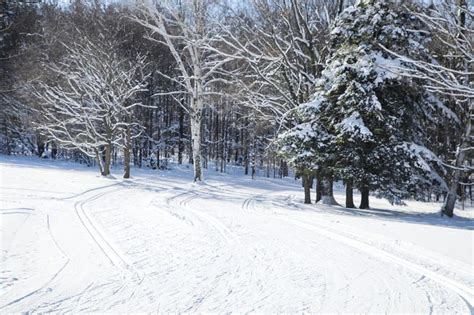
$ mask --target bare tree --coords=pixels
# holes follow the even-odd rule
[[[464,129],[458,143],[458,147],[455,153],[454,163],[450,166],[453,170],[451,185],[445,203],[442,208],[442,213],[452,218],[457,197],[458,186],[463,173],[473,170],[472,166],[468,166],[466,158],[468,153],[473,151],[473,142],[472,125],[474,118],[474,85],[473,80],[474,72],[473,68],[474,62],[474,13],[467,5],[466,0],[458,0],[454,3],[448,0],[435,1],[427,10],[415,10],[407,8],[413,14],[423,21],[444,49],[436,58],[440,61],[427,62],[413,59],[398,55],[384,47],[388,51],[412,67],[397,67],[392,69],[403,75],[424,80],[429,91],[456,99],[457,107],[455,111],[458,115]]]
[[[125,165],[125,178],[130,177],[130,165],[131,128],[139,124],[132,119],[133,108],[143,105],[136,99],[137,93],[144,90],[144,77],[143,70],[145,66],[144,58],[138,57],[132,62],[118,55],[113,42],[94,43],[86,37],[70,46],[65,46],[68,52],[67,57],[58,64],[54,64],[49,67],[52,74],[61,78],[54,83],[41,82],[34,89],[34,93],[43,104],[42,113],[45,118],[44,123],[39,126],[44,133],[67,148],[78,149],[87,155],[93,157],[97,160],[102,175],[106,176],[110,174],[111,154],[114,146],[124,149]]]
[[[237,22],[226,27],[224,40],[234,57],[242,61],[247,65],[245,73],[241,75],[239,96],[241,102],[252,109],[253,113],[258,115],[273,126],[273,140],[280,129],[291,128],[296,122],[293,111],[301,104],[309,101],[313,92],[329,51],[328,38],[331,23],[343,6],[342,2],[318,0],[300,1],[292,0],[288,1],[276,0],[254,0],[251,9],[255,14],[242,15],[237,17]],[[304,174],[303,179],[306,201],[310,200],[310,188],[315,171],[306,169],[298,173]],[[318,196],[322,194],[331,196],[325,199],[335,203],[332,193],[332,182],[329,178],[323,185],[318,185]],[[321,175],[317,180],[322,181]]]
[[[193,162],[194,168],[194,182],[203,180],[202,170],[201,133],[202,129],[203,111],[208,97],[220,93],[212,90],[212,85],[226,80],[220,75],[224,73],[223,68],[225,64],[233,60],[232,58],[225,58],[209,49],[217,44],[216,30],[209,20],[209,16],[214,13],[208,5],[211,1],[201,0],[193,0],[182,3],[165,2],[161,8],[150,2],[143,3],[132,19],[150,30],[149,39],[161,43],[170,50],[176,64],[176,73],[172,75],[161,72],[162,77],[172,81],[175,88],[174,90],[155,94],[156,96],[165,95],[171,95],[188,112],[190,119]]]

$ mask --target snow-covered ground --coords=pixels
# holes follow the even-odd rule
[[[66,162],[41,160],[34,158],[0,156],[1,183],[0,212],[1,228],[0,312],[138,312],[269,312],[430,313],[473,313],[473,247],[473,210],[457,211],[458,216],[452,219],[438,217],[439,204],[411,202],[406,207],[394,206],[383,200],[371,199],[372,211],[302,204],[302,190],[299,183],[291,179],[252,179],[242,176],[231,176],[208,171],[205,184],[193,184],[191,170],[184,167],[176,167],[171,171],[133,170],[133,179],[101,178],[94,169]],[[343,194],[341,190],[336,197],[343,204]]]

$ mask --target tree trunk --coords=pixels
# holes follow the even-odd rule
[[[344,0],[337,0],[337,15],[339,15],[343,12],[344,8]]]
[[[322,180],[321,199],[321,203],[327,205],[339,205],[335,199],[333,195],[333,180],[331,179],[324,179]]]
[[[125,131],[124,140],[125,138],[124,151],[124,173],[123,178],[127,179],[130,178],[130,168],[131,152],[130,154],[131,146],[131,133],[130,126],[127,126]]]
[[[311,204],[311,195],[310,180],[310,176],[306,174],[303,174],[302,178],[304,190],[304,203],[307,204]]]
[[[281,163],[282,177],[288,177],[288,164],[285,160],[281,160]]]
[[[353,183],[352,179],[346,182],[346,208],[355,208],[355,206],[353,200]]]
[[[364,187],[360,189],[361,195],[361,202],[359,208],[362,209],[369,209],[369,189],[368,187]]]
[[[8,127],[9,125],[9,121],[8,123],[7,118],[4,118],[4,133],[6,141],[6,153],[7,155],[11,155],[11,146],[9,132],[8,133],[9,129]],[[40,154],[39,156],[41,157]]]
[[[104,175],[103,162],[101,156],[101,154],[100,154],[98,149],[95,148],[94,150],[95,152],[96,158],[99,168],[100,174],[103,175]]]
[[[184,145],[183,141],[184,137],[184,110],[180,105],[179,112],[179,130],[178,149],[178,164],[182,164],[183,159]]]
[[[111,155],[111,146],[112,145],[109,144],[105,145],[104,162],[104,166],[102,175],[105,176],[106,176],[110,175],[110,171]]]
[[[143,159],[143,148],[141,147],[138,150],[138,165],[140,169],[142,167]],[[139,145],[141,146],[141,144]]]
[[[448,193],[444,204],[442,208],[442,213],[449,217],[453,217],[454,213],[454,209],[457,197],[457,191],[460,179],[464,170],[462,169],[467,151],[469,147],[469,140],[471,135],[472,119],[474,115],[471,110],[468,114],[467,123],[465,134],[461,141],[461,144],[458,149],[456,159],[454,172],[450,189]]]
[[[45,143],[43,141],[39,140],[37,140],[38,154],[39,157],[43,157],[44,151],[45,153]],[[10,147],[9,145],[9,147],[8,150]]]
[[[57,147],[56,142],[53,141],[51,144],[52,149],[51,150],[51,158],[56,160],[58,151]]]
[[[316,177],[316,203],[320,201],[322,198],[322,192],[323,188],[322,181],[322,176],[318,174]]]
[[[198,104],[195,104],[196,108],[193,109],[191,115],[192,152],[193,157],[194,177],[194,181],[202,181],[202,172],[201,149],[201,124],[202,106]],[[202,100],[196,98],[195,103],[202,103]]]

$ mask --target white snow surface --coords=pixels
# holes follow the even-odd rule
[[[119,179],[120,170],[116,169],[117,178],[100,178],[96,169],[70,163],[33,158],[0,156],[0,229],[1,241],[0,312],[102,312],[227,313],[231,312],[286,313],[314,312],[319,313],[422,313],[469,314],[473,312],[473,208],[456,209],[457,216],[451,220],[438,215],[440,204],[407,201],[408,206],[391,206],[387,201],[371,198],[371,211],[319,205],[304,205],[301,183],[292,179],[249,178],[242,175],[230,175],[207,171],[205,184],[192,184],[191,168],[174,166],[170,171],[143,170],[133,169],[133,179]],[[336,199],[344,205],[343,186],[336,186]]]
[[[362,137],[367,138],[371,138],[373,135],[371,131],[366,127],[363,121],[358,112],[353,112],[350,116],[343,119],[340,123],[336,124],[336,127],[340,129],[343,133],[352,134],[358,134]]]

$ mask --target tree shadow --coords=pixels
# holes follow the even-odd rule
[[[469,218],[460,217],[455,215],[452,219],[445,216],[441,216],[440,212],[426,212],[422,213],[408,210],[404,211],[389,209],[372,208],[368,209],[349,208],[336,206],[331,206],[316,204],[311,205],[299,204],[294,201],[291,204],[291,208],[287,208],[287,210],[292,210],[318,212],[322,212],[339,215],[365,217],[375,219],[380,219],[389,221],[393,221],[434,226],[438,226],[448,228],[470,230],[474,230],[474,220]]]

